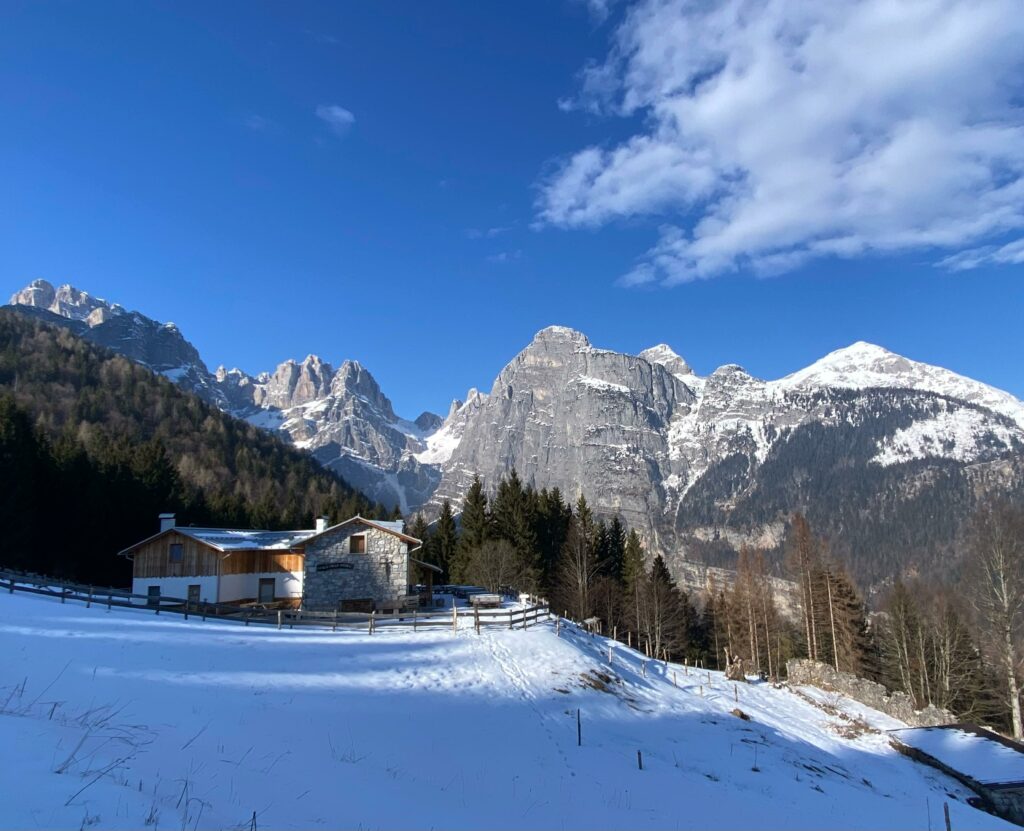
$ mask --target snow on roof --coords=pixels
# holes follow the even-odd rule
[[[314,529],[305,530],[275,531],[186,527],[176,527],[174,530],[212,546],[222,551],[250,550],[254,549],[269,550],[288,550],[317,534]]]
[[[387,529],[401,534],[404,533],[404,521],[393,521],[371,520],[375,525],[381,526]]]
[[[977,728],[958,725],[899,729],[890,731],[890,735],[905,746],[922,752],[949,768],[959,772],[982,784],[989,785],[1024,783],[1024,754],[1011,743]]]

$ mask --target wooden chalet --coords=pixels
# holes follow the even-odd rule
[[[160,514],[160,532],[120,552],[133,562],[132,593],[157,597],[176,597],[195,603],[247,603],[323,609],[392,607],[409,596],[410,587],[426,574],[428,585],[438,568],[410,556],[421,548],[421,541],[403,533],[401,522],[381,522],[355,517],[328,528],[327,518],[319,518],[314,529],[279,531],[186,527],[176,525],[174,514]]]

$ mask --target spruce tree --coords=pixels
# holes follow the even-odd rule
[[[433,549],[434,563],[443,570],[442,579],[448,580],[451,564],[456,552],[458,541],[458,535],[454,515],[449,501],[445,498],[433,537]]]
[[[488,505],[488,500],[481,479],[475,474],[464,500],[460,519],[461,529],[455,550],[449,565],[450,580],[461,583],[469,580],[470,562],[473,553],[479,551],[492,535],[492,522]]]
[[[604,572],[613,579],[621,583],[624,578],[624,569],[626,538],[626,530],[617,514],[612,520],[607,530],[606,553],[606,561]]]

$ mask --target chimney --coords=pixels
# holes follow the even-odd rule
[[[316,518],[316,524],[315,529],[318,534],[326,530],[328,527],[329,520],[327,516],[321,516]]]
[[[176,524],[174,513],[161,513],[159,515],[160,533],[174,528]]]

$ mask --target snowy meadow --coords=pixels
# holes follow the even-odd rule
[[[652,661],[611,641],[548,622],[523,630],[474,631],[469,620],[457,630],[289,631],[196,621],[139,610],[88,609],[49,598],[0,595],[0,741],[5,799],[0,802],[0,828],[340,828],[941,828],[945,801],[955,829],[1012,827],[965,804],[969,793],[951,779],[895,753],[885,732],[902,724],[837,696],[761,683],[732,685],[719,673]]]

